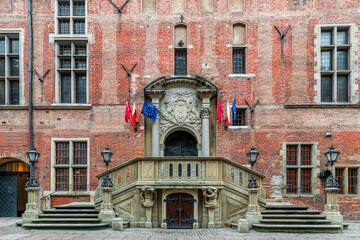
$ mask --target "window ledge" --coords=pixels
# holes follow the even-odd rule
[[[87,41],[91,42],[91,34],[49,34],[49,38],[50,42],[61,41]]]
[[[360,104],[355,103],[333,103],[325,104],[327,103],[323,103],[319,104],[285,104],[284,107],[286,109],[290,109],[307,108],[360,108]]]
[[[90,104],[54,104],[50,105],[35,105],[34,108],[36,110],[88,110],[92,108],[92,105]]]
[[[229,74],[229,77],[247,77],[248,78],[257,76],[254,74]]]
[[[54,196],[91,196],[92,194],[92,192],[90,191],[59,191],[57,192],[52,192],[51,194],[52,198]]]
[[[228,126],[229,131],[230,130],[243,129],[250,129],[250,126]]]
[[[28,106],[22,105],[1,105],[0,108],[0,110],[28,110]]]
[[[315,195],[311,194],[288,194],[284,196],[287,197],[299,197],[312,198],[317,197]]]

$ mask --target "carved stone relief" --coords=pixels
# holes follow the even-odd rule
[[[156,198],[156,190],[151,186],[144,186],[141,188],[140,197],[141,198],[140,203],[145,207],[152,207],[154,205]]]
[[[162,135],[170,128],[177,126],[189,127],[197,132],[198,136],[201,136],[201,120],[200,116],[201,104],[194,89],[182,87],[177,88],[173,88],[165,90],[164,96],[160,104],[160,130]]]
[[[219,192],[217,188],[209,186],[210,187],[203,187],[202,190],[204,198],[206,208],[213,208],[218,204],[219,196]]]

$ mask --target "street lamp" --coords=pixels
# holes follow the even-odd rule
[[[106,165],[106,175],[101,185],[103,187],[113,187],[113,182],[112,184],[110,177],[109,179],[108,170],[108,166],[111,161],[111,157],[113,154],[109,149],[109,148],[110,147],[106,146],[104,151],[101,152],[101,154]]]
[[[251,165],[251,170],[252,168],[251,174],[251,178],[249,180],[248,188],[258,188],[258,186],[256,182],[256,178],[254,178],[253,171],[253,167],[256,162],[257,158],[260,153],[257,150],[256,152],[254,145],[249,152],[248,151],[247,156]]]
[[[27,153],[26,153],[29,159],[30,165],[30,177],[28,178],[28,182],[27,182],[25,187],[27,188],[30,187],[39,187],[38,179],[34,174],[35,163],[37,163],[40,155],[40,152],[39,154],[33,146]]]
[[[331,146],[329,151],[324,154],[326,157],[328,162],[331,166],[331,172],[329,177],[327,178],[326,183],[326,188],[339,188],[339,186],[337,182],[336,183],[336,179],[333,174],[333,166],[336,161],[337,163],[338,154],[339,156],[340,152],[336,150],[335,150],[333,146]]]

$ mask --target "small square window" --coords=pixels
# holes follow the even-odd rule
[[[240,108],[236,108],[236,117],[235,121],[233,116],[232,120],[233,118],[233,126],[245,126],[245,115],[246,109]]]
[[[10,39],[10,53],[15,54],[19,54],[19,40],[17,39]]]
[[[83,1],[74,1],[73,14],[75,16],[85,16],[85,2]]]
[[[74,34],[85,34],[85,20],[74,20]]]
[[[348,44],[348,31],[347,29],[341,30],[339,29],[337,32],[337,45],[344,45]]]
[[[331,55],[332,57],[331,51],[322,51],[321,54],[321,70],[324,71],[328,71],[332,70],[332,60]]]
[[[324,30],[326,31],[322,31],[321,34],[321,45],[325,46],[326,45],[332,45],[332,31],[330,30]]]
[[[60,19],[59,22],[59,34],[70,34],[70,20],[68,19]]]
[[[71,55],[71,45],[61,45],[59,46],[60,54],[60,55],[67,56]]]
[[[59,1],[58,4],[58,15],[61,16],[70,16],[70,1]]]

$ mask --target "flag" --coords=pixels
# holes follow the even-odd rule
[[[131,122],[131,126],[135,126],[134,125],[136,121],[136,106],[135,101],[133,105],[132,117]]]
[[[233,115],[233,121],[237,120],[236,119],[236,98],[235,96],[232,107]]]
[[[227,127],[230,123],[230,112],[229,101],[227,101],[227,110],[226,121],[226,125]]]
[[[220,124],[222,115],[222,110],[220,98],[219,97],[217,112],[217,119],[219,122]]]
[[[157,111],[156,106],[152,105],[153,104],[147,103],[144,99],[144,102],[141,113],[145,116],[149,118],[154,121],[156,120],[157,116]]]
[[[130,118],[131,109],[128,98],[126,103],[125,118],[125,122],[129,122],[128,121]]]

